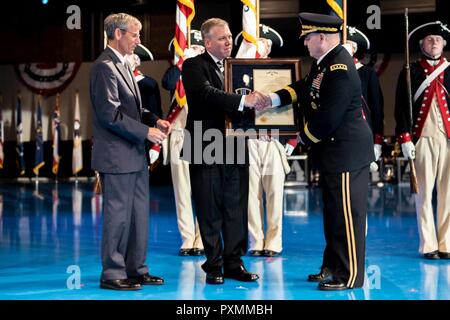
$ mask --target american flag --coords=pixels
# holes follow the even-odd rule
[[[174,43],[174,63],[179,69],[181,72],[184,59],[184,52],[190,45],[190,30],[191,22],[195,15],[194,0],[178,0],[176,8],[176,21]],[[166,120],[173,124],[183,107],[187,106],[187,100],[183,83],[182,83],[181,75],[177,82],[175,92],[175,98],[174,102],[176,105],[168,116]],[[161,148],[161,144],[154,144],[149,152],[150,163],[153,164],[158,159]]]

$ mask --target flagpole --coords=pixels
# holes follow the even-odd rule
[[[258,41],[260,37],[259,31],[260,19],[260,0],[256,0],[256,4],[255,2],[256,8],[256,41]]]
[[[38,190],[39,178],[39,170],[36,170],[35,175],[36,180],[35,181],[35,188],[36,192]],[[38,102],[37,100],[37,105],[39,108],[40,102],[40,95],[38,95],[37,98]],[[37,151],[36,149],[35,156],[36,158],[37,156]],[[38,119],[36,119],[36,124],[38,124]],[[36,135],[35,139],[39,138]]]
[[[187,48],[189,49],[191,46],[191,36],[190,32],[191,30],[191,26],[189,23],[187,26],[187,32],[186,36],[187,40]]]
[[[58,117],[60,118],[60,93],[57,93],[56,98],[56,108],[58,108],[59,109],[59,113]],[[58,149],[58,153],[57,156],[59,157],[59,152],[60,152],[59,148],[60,146],[59,142],[61,138],[59,135],[61,131],[59,130],[57,138],[57,140],[55,140],[55,145],[56,145]],[[59,162],[59,159],[58,160],[58,169],[55,174],[55,183],[57,186],[58,182]]]
[[[78,183],[78,172],[79,171],[75,172],[75,184],[77,187]],[[76,93],[76,99],[79,98],[79,92],[77,88],[75,95]],[[75,134],[73,138],[74,140],[73,144],[74,143],[75,145]],[[72,160],[73,162],[73,159]]]
[[[347,41],[347,0],[343,0],[343,31],[342,42],[344,45]]]

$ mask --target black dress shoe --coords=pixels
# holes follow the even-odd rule
[[[238,267],[240,268],[229,270],[225,270],[224,275],[225,278],[231,278],[240,281],[247,282],[251,282],[255,281],[259,279],[259,277],[257,274],[248,272],[243,266]]]
[[[440,256],[438,251],[437,250],[435,251],[423,254],[423,256],[425,259],[436,260],[436,259],[440,259]]]
[[[450,253],[448,252],[438,252],[439,257],[442,259],[450,259]]]
[[[213,271],[206,274],[206,283],[211,284],[223,284],[224,282],[224,277],[221,271]]]
[[[160,277],[149,275],[151,274],[147,273],[146,274],[138,276],[139,277],[129,277],[130,280],[134,280],[135,281],[141,285],[160,285],[164,284],[164,279]]]
[[[318,288],[320,290],[343,290],[348,289],[348,288],[345,283],[342,282],[337,280],[326,280],[319,283]]]
[[[117,280],[101,280],[100,283],[100,288],[104,289],[119,290],[127,291],[136,290],[140,290],[142,286],[138,283],[130,279],[119,279]]]
[[[322,268],[320,273],[316,274],[312,274],[308,275],[308,281],[313,282],[320,282],[329,279],[331,276],[332,275],[328,268]]]
[[[248,253],[250,256],[257,257],[263,256],[263,250],[250,250]]]
[[[205,254],[204,249],[194,248],[192,248],[189,253],[192,256],[201,256]]]
[[[179,256],[189,256],[192,249],[180,249],[179,252]]]
[[[280,252],[269,250],[264,250],[263,255],[267,257],[276,257],[280,255]]]

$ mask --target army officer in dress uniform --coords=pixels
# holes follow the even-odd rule
[[[305,125],[300,131],[298,139],[301,144],[312,147],[317,155],[318,164],[322,172],[322,187],[324,206],[324,229],[326,245],[323,255],[323,262],[320,273],[308,276],[309,281],[319,282],[319,290],[341,290],[363,286],[364,281],[365,247],[365,235],[367,200],[369,177],[369,165],[374,159],[372,132],[363,115],[361,101],[361,87],[359,77],[352,58],[344,47],[339,44],[342,20],[336,17],[311,13],[300,13],[300,19],[302,32],[301,36],[305,36],[304,43],[315,60],[308,75],[302,80],[271,94],[272,107],[299,102],[304,118],[299,122]]]

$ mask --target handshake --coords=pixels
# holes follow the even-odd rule
[[[269,95],[256,91],[255,91],[250,94],[245,96],[244,102],[244,106],[248,108],[252,108],[258,111],[262,111],[266,109],[271,107],[272,105],[271,99]]]

